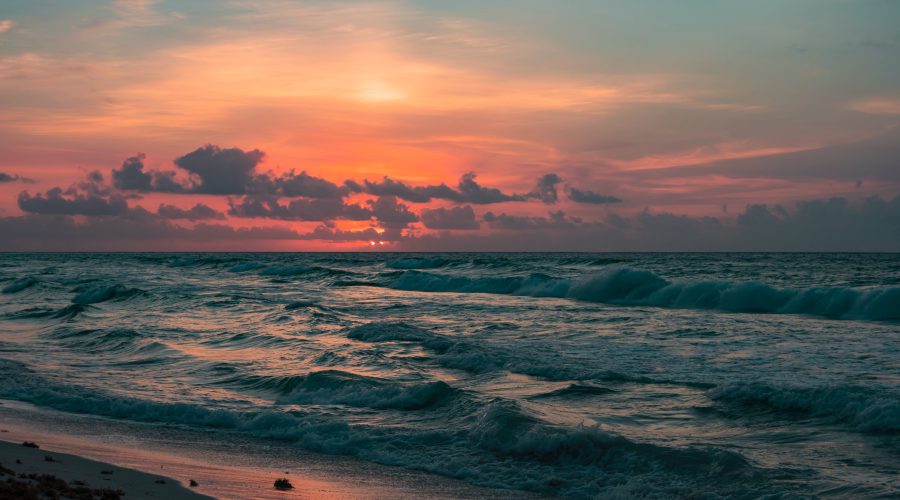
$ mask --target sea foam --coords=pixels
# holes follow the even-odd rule
[[[755,313],[784,313],[813,315],[836,319],[900,320],[900,286],[860,289],[845,287],[779,288],[753,281],[734,282],[705,280],[691,281],[669,281],[652,272],[621,266],[614,266],[596,274],[573,279],[559,279],[540,274],[532,274],[527,276],[485,277],[452,276],[419,271],[406,271],[388,283],[391,288],[410,291],[502,294],[541,297],[554,297],[627,306],[647,306],[690,309],[710,309],[728,312]]]

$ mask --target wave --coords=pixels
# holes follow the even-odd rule
[[[740,455],[734,452],[704,448],[678,449],[634,442],[622,436],[593,427],[583,426],[564,428],[549,425],[531,415],[514,402],[498,400],[483,408],[469,438],[474,445],[504,456],[547,463],[582,464],[588,465],[602,463],[608,465],[607,471],[619,469],[634,474],[647,473],[662,466],[667,471],[679,470],[694,475],[717,475],[722,481],[731,476],[745,475],[753,470],[750,464]]]
[[[520,258],[513,259],[499,255],[491,255],[487,256],[477,256],[472,258],[471,261],[472,266],[477,267],[492,268],[501,268],[515,266],[516,263],[520,261]]]
[[[137,350],[136,342],[142,336],[134,330],[124,329],[99,330],[95,329],[78,329],[60,328],[43,334],[44,337],[53,338],[61,342],[68,348],[73,348],[90,351],[91,353],[104,352],[112,352],[120,354],[128,354]]]
[[[310,301],[305,301],[301,300],[288,303],[284,307],[285,310],[288,311],[304,309],[312,309],[324,312],[332,313],[333,310],[316,302]]]
[[[262,269],[258,274],[265,276],[280,276],[284,277],[308,274],[316,271],[318,268],[302,265],[282,265],[280,266],[272,266]]]
[[[91,308],[92,307],[84,304],[72,304],[58,309],[39,307],[28,308],[19,311],[7,313],[3,316],[10,319],[34,319],[45,318],[69,320],[73,319]]]
[[[443,267],[450,263],[446,259],[440,258],[423,258],[412,257],[408,258],[402,258],[393,260],[386,263],[385,267],[393,269],[405,270],[416,269],[431,269]]]
[[[459,395],[460,391],[441,381],[430,382],[418,384],[404,384],[374,377],[366,376],[335,370],[322,370],[303,375],[282,377],[276,376],[237,376],[218,382],[227,386],[238,386],[258,391],[276,393],[278,404],[336,404],[377,409],[420,410],[444,403]]]
[[[443,335],[403,322],[371,322],[346,329],[345,333],[348,338],[365,342],[414,342],[435,353],[435,362],[444,367],[478,374],[505,370],[551,381],[598,381],[647,384],[676,385],[701,389],[711,389],[715,384],[693,381],[682,381],[629,375],[614,371],[583,368],[547,349],[508,348],[480,341]]]
[[[617,392],[612,389],[598,386],[577,384],[571,384],[566,387],[545,393],[535,395],[530,397],[530,399],[561,398],[585,398],[604,395]]]
[[[311,274],[318,274],[328,276],[342,276],[356,274],[350,271],[318,266],[294,265],[277,265],[264,268],[258,273],[263,276],[287,277],[300,276]]]
[[[169,263],[169,267],[191,267],[209,265],[217,265],[226,262],[224,259],[212,256],[186,256],[176,258]]]
[[[861,432],[874,433],[900,433],[900,394],[858,386],[813,387],[777,386],[765,383],[725,384],[710,391],[709,396],[716,401],[750,407],[762,407],[770,411],[825,418],[844,423]]]
[[[76,294],[71,301],[76,304],[91,304],[103,302],[111,300],[125,300],[140,295],[146,294],[146,291],[136,288],[129,288],[119,284],[114,285],[93,287],[82,287],[76,288]]]
[[[744,491],[751,481],[757,493],[774,491],[764,474],[735,452],[707,447],[677,448],[638,442],[592,427],[565,428],[547,424],[514,403],[498,399],[463,417],[454,417],[448,429],[418,429],[402,426],[351,425],[330,412],[319,414],[304,410],[281,411],[277,409],[229,410],[184,403],[167,403],[114,395],[74,385],[53,382],[12,361],[0,360],[0,374],[6,382],[0,386],[0,397],[15,399],[59,410],[165,425],[180,425],[231,432],[284,441],[313,452],[355,456],[365,460],[437,473],[487,486],[527,490],[573,498],[586,498],[624,494],[643,497],[729,496]],[[353,379],[332,374],[320,379],[332,385],[334,379]]]
[[[354,287],[358,286],[365,287],[382,287],[383,285],[379,283],[370,281],[356,280],[339,280],[334,282],[332,286],[339,287]]]
[[[40,283],[38,280],[32,277],[26,277],[24,278],[16,279],[11,283],[3,288],[2,291],[3,294],[11,294],[20,292]]]
[[[687,309],[706,309],[743,313],[804,314],[837,319],[900,320],[900,287],[889,287],[858,289],[845,287],[791,288],[777,288],[760,282],[696,281],[669,281],[649,271],[635,269],[616,265],[594,275],[576,279],[559,279],[540,274],[526,276],[482,277],[451,276],[420,271],[405,271],[387,285],[394,289],[429,292],[482,293],[567,298],[576,300],[630,306],[646,306]]]
[[[243,272],[258,269],[264,265],[256,262],[245,262],[236,264],[227,269],[232,272]]]
[[[347,332],[347,337],[351,339],[369,342],[404,341],[426,342],[441,338],[440,336],[421,328],[401,322],[372,322],[350,328]]]
[[[402,273],[389,284],[390,288],[415,291],[434,292],[479,293],[525,295],[532,295],[526,292],[554,281],[547,276],[538,274],[525,277],[514,276],[504,277],[491,277],[473,278],[465,276],[455,276],[417,271],[407,271]],[[563,296],[565,290],[560,290],[556,295]]]
[[[276,346],[283,345],[289,342],[286,338],[275,335],[253,332],[239,332],[241,333],[231,334],[226,333],[201,341],[205,345],[231,347],[257,347]]]
[[[565,265],[601,266],[605,266],[613,264],[619,264],[627,261],[623,258],[605,257],[596,257],[587,255],[589,256],[585,256],[563,257],[558,260],[559,263]]]

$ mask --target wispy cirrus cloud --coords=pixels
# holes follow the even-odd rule
[[[883,96],[853,101],[848,104],[849,109],[864,113],[880,115],[900,115],[900,96]]]

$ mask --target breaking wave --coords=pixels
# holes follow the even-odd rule
[[[705,382],[673,380],[629,375],[614,371],[593,369],[575,365],[558,355],[545,349],[534,351],[522,348],[517,349],[438,334],[416,326],[401,322],[371,322],[346,329],[346,337],[355,340],[374,343],[385,342],[415,342],[435,354],[435,360],[440,366],[478,374],[505,370],[551,381],[565,381],[570,380],[591,381],[629,382],[645,384],[678,385],[700,389],[708,389],[715,386]]]
[[[219,442],[246,445],[247,453],[268,449],[272,443],[438,473],[483,485],[529,490],[566,498],[783,498],[810,495],[876,498],[897,496],[896,446],[900,437],[897,348],[900,260],[897,255],[779,254],[744,255],[620,254],[336,254],[318,253],[124,254],[2,254],[0,267],[0,355],[25,364],[0,361],[0,395],[49,408],[145,423],[139,429],[185,427],[211,430]],[[827,321],[823,318],[880,320],[884,321]],[[658,308],[697,309],[690,313]]]
[[[762,473],[735,452],[706,447],[675,448],[637,442],[591,427],[562,428],[544,423],[514,403],[497,400],[464,417],[457,417],[456,430],[414,430],[401,427],[378,427],[348,424],[336,416],[297,410],[234,411],[182,403],[167,403],[106,394],[81,387],[50,382],[18,363],[0,359],[0,371],[7,383],[0,385],[0,397],[17,399],[61,410],[145,422],[158,422],[233,432],[289,442],[304,449],[329,454],[350,455],[390,465],[398,465],[464,479],[486,486],[521,489],[579,498],[620,494],[624,489],[633,495],[649,497],[685,496],[714,493],[728,496],[741,490],[747,480],[753,480],[761,492],[769,488]],[[312,384],[355,379],[330,373]],[[291,394],[307,382],[295,380]]]
[[[900,432],[900,393],[858,386],[806,387],[777,386],[764,383],[725,384],[712,390],[709,395],[713,400],[750,407],[762,407],[770,411],[825,418],[845,423],[859,431],[876,433],[880,432],[893,433]]]
[[[145,291],[135,288],[129,288],[119,284],[109,286],[87,287],[80,287],[76,288],[76,294],[71,301],[75,304],[91,304],[114,300],[125,300],[140,295],[146,294]]]
[[[282,377],[274,376],[238,376],[224,380],[218,383],[228,386],[238,386],[262,392],[275,393],[278,404],[338,404],[379,409],[420,410],[445,402],[457,396],[460,392],[442,381],[413,384],[406,384],[335,370],[322,370],[303,375]]]
[[[777,288],[760,282],[696,281],[669,281],[651,272],[616,265],[597,274],[577,279],[559,279],[540,274],[526,276],[484,277],[451,276],[420,271],[406,271],[389,283],[389,287],[402,290],[433,292],[484,293],[566,298],[577,300],[631,306],[647,306],[690,309],[711,309],[729,312],[806,314],[836,319],[900,320],[900,286],[862,289],[844,287],[792,288]]]

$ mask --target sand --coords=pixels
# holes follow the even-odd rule
[[[15,480],[33,484],[36,481],[23,478],[19,475],[51,475],[68,483],[71,487],[82,486],[92,489],[119,491],[123,492],[125,498],[149,499],[188,500],[211,498],[189,490],[178,481],[170,478],[146,473],[84,458],[74,455],[27,447],[19,443],[0,440],[0,462],[7,473],[0,476],[0,481],[5,481],[10,478],[9,469],[18,476]],[[1,440],[6,433],[0,433]]]
[[[525,492],[478,487],[459,480],[341,457],[334,457],[305,453],[293,447],[257,441],[237,442],[232,439],[222,440],[217,432],[200,432],[182,428],[140,424],[61,412],[10,400],[0,400],[0,432],[0,440],[6,441],[3,453],[31,454],[37,459],[21,464],[40,468],[33,471],[53,473],[65,479],[80,479],[95,487],[117,487],[126,492],[125,500],[136,498],[199,498],[280,500],[293,499],[465,499],[522,500],[543,497]],[[62,475],[61,471],[80,462],[92,464],[88,469],[79,468],[72,473],[86,473],[81,477]],[[288,491],[278,491],[273,487],[274,479],[288,478],[295,488]],[[34,451],[20,447],[23,440],[36,441],[42,448]],[[0,464],[15,469],[14,458],[0,453]],[[43,462],[47,451],[59,452],[59,463]],[[184,486],[193,478],[199,483],[195,489]],[[117,482],[131,477],[142,478],[127,484]],[[164,476],[169,478],[163,486],[154,481]],[[100,470],[115,470],[111,475],[98,474]]]

